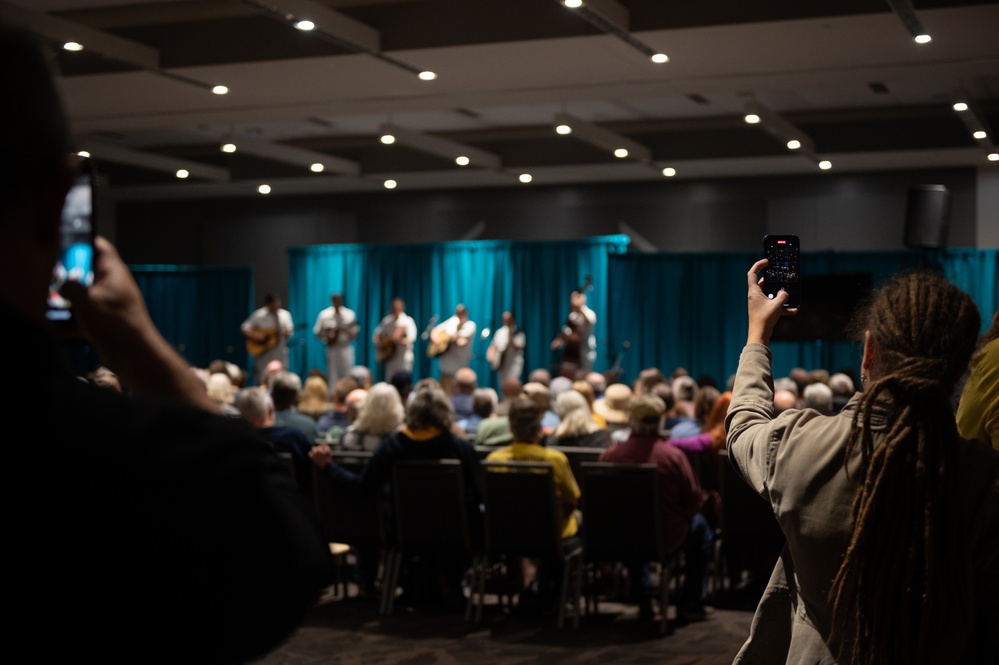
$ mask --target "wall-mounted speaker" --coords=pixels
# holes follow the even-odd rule
[[[950,191],[944,185],[924,185],[909,188],[908,194],[904,242],[907,247],[924,248],[942,248],[946,246],[950,209]]]

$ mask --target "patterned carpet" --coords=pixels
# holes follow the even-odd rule
[[[573,663],[687,665],[729,665],[748,633],[753,612],[742,609],[716,609],[705,621],[683,625],[674,623],[671,633],[660,638],[655,622],[639,619],[635,606],[601,601],[598,614],[583,615],[578,631],[568,626],[559,631],[553,616],[521,616],[504,612],[497,604],[486,605],[481,622],[466,627],[463,614],[400,609],[388,619],[378,616],[378,602],[368,599],[327,599],[313,610],[308,620],[287,642],[254,665],[312,665],[326,663],[360,664],[441,665],[456,663],[497,664],[542,664]]]

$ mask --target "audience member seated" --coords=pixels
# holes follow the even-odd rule
[[[613,440],[622,440],[627,437],[630,407],[633,393],[630,387],[621,383],[608,385],[602,398],[594,402],[594,411],[604,418],[609,432]],[[615,433],[619,433],[619,439],[615,439]]]
[[[528,377],[528,383],[534,382],[535,383],[539,383],[545,386],[549,386],[552,379],[551,373],[548,369],[542,368],[538,368],[531,371]]]
[[[239,414],[247,421],[277,450],[291,454],[293,463],[295,480],[305,495],[312,499],[312,474],[309,462],[309,454],[314,442],[297,428],[276,424],[274,404],[269,394],[262,390],[241,390],[235,403]]]
[[[348,371],[348,375],[358,380],[359,388],[366,390],[371,387],[373,381],[372,372],[368,367],[361,365],[355,365]]]
[[[494,416],[498,400],[495,390],[491,388],[477,388],[473,394],[472,408],[473,412],[471,416],[457,421],[457,425],[461,430],[465,439],[471,441],[475,440],[478,428],[481,422]]]
[[[695,417],[695,401],[697,396],[698,388],[694,379],[687,374],[682,374],[673,378],[671,385],[674,397],[677,416],[691,419]],[[672,429],[673,424],[667,427]]]
[[[513,436],[508,415],[503,415],[486,419],[479,423],[474,441],[476,446],[485,446],[489,447],[506,445],[513,442]]]
[[[450,397],[455,413],[456,420],[461,420],[470,417],[473,413],[473,394],[477,388],[477,374],[470,367],[459,368],[454,377],[455,392]]]
[[[521,397],[512,402],[508,418],[513,435],[513,444],[494,451],[486,457],[486,461],[515,461],[548,463],[552,465],[557,503],[562,526],[562,539],[575,538],[579,528],[580,514],[577,507],[581,493],[565,453],[544,447],[539,444],[541,433],[541,410],[531,398]],[[558,597],[558,586],[562,571],[560,561],[538,561],[537,566],[537,576],[521,596],[518,604],[526,606],[535,603],[541,608],[549,608]]]
[[[630,414],[630,436],[626,441],[614,445],[601,455],[600,461],[616,463],[654,463],[660,474],[661,515],[664,545],[670,551],[682,548],[684,556],[684,578],[678,602],[678,618],[685,621],[701,620],[705,615],[707,564],[715,534],[701,511],[703,500],[702,490],[685,454],[659,436],[660,425],[665,412],[665,403],[655,395],[646,395],[636,399]],[[628,562],[633,594],[643,616],[652,617],[650,598],[651,584],[648,575],[647,562]],[[668,608],[660,608],[661,613]]]
[[[798,400],[797,395],[789,390],[783,389],[779,389],[774,392],[773,401],[774,399],[774,411],[775,415],[791,409],[796,408]]]
[[[976,439],[984,442],[999,450],[999,309],[993,316],[990,328],[981,339],[980,348],[972,358],[970,375],[963,388],[957,411],[957,424],[959,433],[966,439]]]
[[[704,421],[711,410],[720,393],[717,388],[706,386],[697,388],[694,404],[694,414],[692,419],[682,419],[670,428],[671,432],[670,438],[687,438],[694,437],[701,433]]]
[[[395,387],[403,404],[407,403],[413,389],[412,376],[410,371],[401,370],[394,373],[388,382]]]
[[[833,394],[833,408],[835,413],[839,413],[845,406],[855,393],[855,385],[853,379],[848,375],[844,373],[835,373],[830,376],[828,384]]]
[[[550,402],[553,406],[561,394],[572,389],[573,381],[565,376],[557,376],[552,378],[551,382],[548,384]]]
[[[509,377],[500,384],[501,398],[495,409],[496,415],[507,415],[511,401],[521,395],[523,391],[523,384],[519,378],[515,377]]]
[[[209,376],[207,387],[208,396],[218,405],[220,412],[224,415],[231,417],[239,417],[240,413],[234,404],[235,400],[235,389],[228,374],[222,373],[214,373]]]
[[[385,437],[399,428],[403,421],[405,413],[404,406],[396,387],[382,381],[373,385],[367,392],[356,419],[347,428],[339,442],[339,448],[345,450],[355,450],[374,451]]]
[[[297,404],[297,411],[316,420],[331,408],[331,403],[329,397],[329,387],[325,379],[321,376],[312,375],[307,378]]]
[[[831,415],[835,413],[833,405],[833,394],[829,386],[823,383],[812,383],[805,387],[803,394],[803,408],[809,408],[814,409],[823,415]]]
[[[318,438],[317,432],[316,421],[309,416],[297,412],[296,407],[298,396],[301,389],[301,379],[297,374],[284,370],[279,370],[270,376],[268,383],[268,391],[274,405],[276,425],[294,427],[303,432],[311,443]]]
[[[541,423],[542,427],[542,435],[551,434],[559,423],[559,419],[552,409],[550,389],[546,385],[535,382],[528,382],[524,387],[523,394],[534,401],[542,413]]]
[[[594,422],[602,429],[607,429],[607,424],[605,419],[597,413],[593,411],[593,406],[596,399],[596,395],[592,385],[588,381],[582,380],[578,380],[573,383],[573,390],[583,395],[586,400],[591,412],[591,416]]]
[[[329,442],[335,442],[339,441],[343,433],[352,421],[347,406],[347,397],[353,390],[357,389],[359,384],[355,378],[346,376],[337,380],[333,387],[331,406],[326,412],[319,417],[316,424],[318,436]]]
[[[603,398],[607,383],[606,377],[602,374],[598,372],[591,372],[586,375],[585,380],[593,387],[595,399],[599,399]]]
[[[458,458],[464,471],[467,508],[474,539],[481,543],[483,535],[482,510],[484,489],[479,457],[471,444],[453,435],[454,411],[448,396],[435,384],[416,388],[405,410],[404,427],[386,436],[361,471],[356,473],[333,462],[330,448],[325,443],[314,446],[310,454],[313,463],[330,473],[333,478],[373,497],[384,496],[387,488],[390,496],[393,465],[398,460]],[[414,570],[412,561],[405,562],[400,583],[405,591],[410,591],[401,602],[421,605],[428,604],[450,609],[465,608],[462,580],[470,560],[447,558],[436,562],[426,561],[433,579],[430,597],[418,597],[413,593],[428,586],[415,584],[410,576]],[[378,565],[378,553],[361,551],[359,555],[362,583],[369,584],[375,579]]]
[[[570,390],[561,394],[555,401],[555,412],[559,419],[559,423],[555,430],[545,438],[545,446],[607,448],[610,444],[610,436],[607,430],[599,427],[593,420],[589,405],[584,396],[574,390]]]
[[[646,394],[651,394],[655,386],[659,384],[666,383],[666,379],[662,372],[658,368],[652,367],[641,370],[638,378],[635,382],[633,391],[636,397]]]

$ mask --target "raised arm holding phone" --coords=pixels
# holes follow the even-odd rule
[[[331,580],[331,556],[312,509],[271,448],[245,422],[221,416],[193,372],[153,325],[134,279],[110,242],[98,237],[94,241],[92,285],[70,278],[60,287],[80,333],[131,389],[128,396],[83,382],[69,371],[65,349],[57,340],[49,312],[53,268],[63,247],[61,215],[68,191],[77,179],[79,160],[70,154],[69,134],[46,56],[37,42],[24,32],[0,24],[0,60],[18,65],[0,69],[0,252],[0,328],[8,355],[6,367],[19,384],[4,402],[10,413],[31,425],[27,438],[7,448],[5,584],[9,604],[17,609],[8,627],[12,647],[43,663],[94,659],[107,663],[243,663],[265,654],[293,631]]]
[[[787,291],[768,297],[763,258],[748,271],[748,337],[740,361],[726,422],[729,457],[743,479],[771,505],[787,541],[757,611],[749,638],[735,660],[740,663],[973,663],[993,661],[999,648],[995,626],[999,624],[999,455],[985,444],[959,439],[949,396],[968,365],[979,329],[979,313],[970,297],[935,273],[924,271],[900,274],[880,288],[857,316],[865,347],[861,363],[864,391],[855,395],[837,416],[824,416],[812,409],[790,409],[775,415],[770,338],[781,317],[795,311],[784,307]]]

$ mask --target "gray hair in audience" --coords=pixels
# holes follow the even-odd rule
[[[272,398],[264,391],[257,388],[248,388],[240,391],[236,397],[235,404],[237,409],[242,417],[253,425],[262,422],[268,415],[273,406]]]
[[[284,370],[280,370],[271,376],[268,382],[268,389],[277,410],[284,410],[294,406],[297,401],[299,393],[302,388],[302,383],[301,379],[297,374]]]
[[[831,413],[833,409],[833,392],[826,384],[820,383],[814,383],[805,387],[803,394],[804,402],[805,406],[816,410],[825,414]]]
[[[491,388],[478,388],[473,392],[472,410],[474,414],[482,418],[489,418],[495,410],[498,403],[498,396],[495,390]]]
[[[431,428],[436,428],[442,431],[449,431],[454,423],[455,414],[453,406],[446,393],[438,387],[426,387],[414,392],[406,409],[405,422],[408,428],[412,430]]]
[[[850,397],[856,392],[855,386],[853,380],[846,373],[836,373],[829,377],[828,385],[835,396]]]
[[[672,382],[672,390],[675,399],[681,401],[693,401],[696,396],[698,388],[695,380],[688,375],[682,375],[674,378]]]
[[[776,391],[785,390],[791,392],[796,398],[799,394],[798,383],[789,377],[783,377],[778,379],[774,380],[774,390]]]
[[[359,409],[358,415],[354,423],[356,429],[366,433],[382,435],[390,433],[403,422],[405,411],[400,394],[394,386],[385,382],[380,382],[373,385],[367,392]]]

